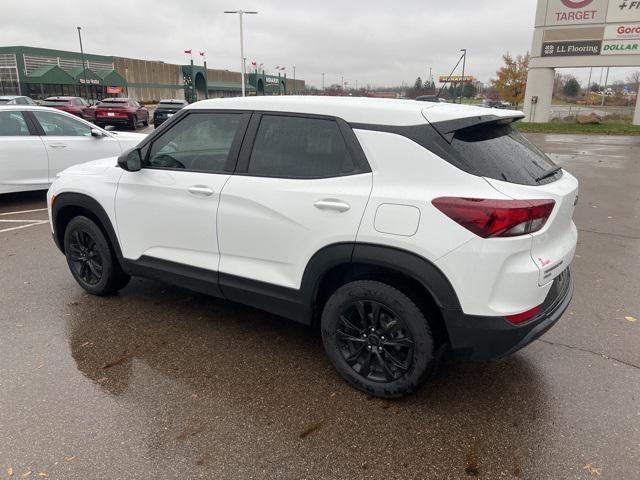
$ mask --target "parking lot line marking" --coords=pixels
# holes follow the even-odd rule
[[[23,223],[42,222],[46,220],[36,219],[0,219],[0,222],[9,223]]]
[[[31,223],[26,225],[22,225],[14,227],[4,229],[0,229],[0,233],[8,232],[10,231],[27,228],[30,227],[44,224],[48,223],[48,220],[42,220],[44,221],[39,221],[36,223]]]
[[[42,208],[40,209],[34,209],[21,211],[11,212],[0,213],[0,216],[12,215],[26,213],[37,212],[41,211],[45,211],[48,209],[46,208]]]

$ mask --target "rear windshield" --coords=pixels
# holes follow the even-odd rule
[[[535,185],[554,181],[554,175],[539,181],[538,179],[555,168],[555,164],[542,152],[509,124],[486,124],[467,128],[456,131],[451,144],[452,149],[457,153],[460,161],[468,166],[469,170],[482,176],[507,182],[528,185]]]
[[[128,102],[127,100],[123,101],[119,100],[103,100],[97,105],[101,107],[117,108],[122,107],[126,107],[128,106]]]
[[[71,101],[68,99],[47,99],[42,102],[42,106],[67,105],[71,105]]]
[[[172,102],[160,102],[157,107],[157,108],[168,109],[175,109],[175,110],[183,108],[186,105],[182,103]]]

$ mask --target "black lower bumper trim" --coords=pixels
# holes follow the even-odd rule
[[[529,344],[549,330],[560,318],[568,307],[572,298],[574,289],[571,271],[567,269],[556,278],[541,308],[541,312],[534,318],[520,325],[514,325],[510,323],[503,317],[490,317],[467,315],[458,310],[447,310],[443,311],[454,358],[466,360],[485,360],[503,357],[513,353]]]

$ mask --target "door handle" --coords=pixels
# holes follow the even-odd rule
[[[48,145],[52,148],[66,148],[67,145],[62,143],[51,143]]]
[[[199,185],[195,185],[187,188],[188,192],[194,195],[201,196],[211,196],[214,192],[212,189],[206,186]]]
[[[322,199],[324,200],[319,200],[314,203],[315,207],[321,210],[331,210],[339,212],[345,212],[349,210],[351,206],[346,203],[336,199]]]

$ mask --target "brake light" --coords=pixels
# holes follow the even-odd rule
[[[529,310],[518,314],[506,316],[506,320],[515,325],[522,323],[532,318],[538,314],[541,310],[541,306],[537,306]]]
[[[542,228],[551,214],[555,204],[555,200],[504,200],[452,197],[440,197],[432,200],[433,205],[439,210],[456,222],[482,238],[518,236],[535,232]]]

